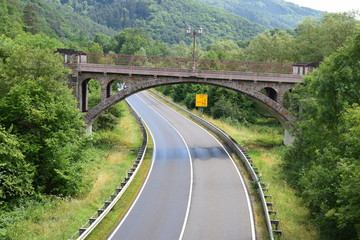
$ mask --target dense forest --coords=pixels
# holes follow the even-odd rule
[[[301,110],[296,114],[298,118],[296,125],[297,129],[295,133],[296,139],[294,146],[290,149],[285,157],[284,166],[288,180],[297,190],[311,211],[311,216],[320,228],[323,239],[360,239],[360,233],[360,130],[360,92],[359,67],[360,33],[358,29],[354,38],[338,51],[325,59],[318,70],[312,75],[306,77],[304,86],[299,86],[297,92],[298,106]]]
[[[214,39],[223,38],[235,40],[243,40],[251,38],[265,29],[265,27],[250,21],[237,15],[212,7],[203,5],[193,0],[183,0],[179,1],[163,0],[154,1],[150,0],[104,1],[88,1],[78,0],[65,2],[67,6],[71,6],[76,12],[88,16],[96,22],[116,30],[121,30],[128,27],[145,29],[151,37],[169,43],[178,43],[182,40],[189,41],[184,33],[188,25],[193,26],[202,26],[207,33],[201,41],[205,43],[209,43]]]
[[[281,30],[277,28],[268,30],[263,26],[214,7],[205,7],[194,1],[141,0],[137,1],[64,1],[59,2],[36,0],[32,1],[0,0],[0,108],[0,208],[2,212],[10,212],[30,199],[40,200],[47,197],[67,198],[75,197],[83,190],[82,165],[86,160],[83,155],[87,145],[94,144],[93,139],[84,137],[82,115],[76,107],[75,101],[65,82],[70,71],[63,67],[60,57],[52,52],[58,48],[74,48],[83,51],[165,56],[191,57],[190,38],[185,38],[183,26],[197,26],[201,20],[206,31],[196,50],[197,58],[283,62],[321,62],[320,68],[305,79],[305,84],[297,87],[288,97],[287,106],[297,116],[294,146],[289,149],[284,159],[283,170],[287,180],[298,192],[311,212],[313,221],[319,226],[322,239],[359,239],[360,233],[360,195],[360,128],[359,63],[360,37],[359,22],[353,13],[326,14],[320,19],[307,18],[293,29]],[[194,108],[194,93],[206,93],[210,95],[210,106],[203,111],[215,117],[234,123],[274,123],[270,116],[254,103],[243,96],[227,90],[203,85],[175,85],[158,88],[164,93],[183,103],[189,108]],[[115,108],[109,110],[98,119],[95,129],[112,128],[121,117],[121,110]],[[99,101],[99,85],[91,80],[89,92],[90,107]],[[0,238],[7,239],[6,225],[16,220],[18,216],[0,219]],[[215,1],[206,3],[216,5]]]
[[[88,16],[96,22],[114,29],[119,30],[129,27],[140,27],[145,29],[149,32],[153,38],[157,38],[169,43],[176,43],[186,38],[182,33],[187,25],[194,26],[201,26],[206,30],[207,34],[204,38],[204,43],[209,43],[213,39],[223,38],[234,40],[240,40],[249,39],[265,28],[280,28],[284,29],[293,28],[307,17],[320,18],[323,14],[322,12],[300,7],[290,3],[269,0],[263,1],[207,1],[185,0],[178,1],[162,0],[156,0],[116,1],[110,0],[106,1],[88,0],[63,0],[62,3],[73,8],[78,13]],[[211,7],[211,5],[223,7],[223,9]]]
[[[116,32],[130,27],[145,29],[150,35],[154,39],[173,44],[183,41],[189,43],[191,40],[184,33],[187,26],[197,27],[202,26],[206,32],[200,40],[202,44],[207,45],[216,39],[243,40],[249,40],[267,28],[292,28],[308,16],[318,18],[324,13],[317,11],[303,8],[284,2],[276,3],[271,1],[253,4],[248,2],[238,5],[229,1],[225,2],[225,10],[210,5],[219,5],[215,2],[201,2],[193,0],[172,1],[168,0],[128,0],[124,1],[70,0],[55,1],[51,0],[14,0],[8,1],[0,0],[1,12],[0,18],[3,18],[2,24],[10,24],[2,29],[15,33],[26,26],[26,30],[35,33],[42,32],[51,37],[59,36],[63,42],[68,41],[68,45],[81,41],[92,40],[96,34],[102,33],[111,37]],[[286,22],[290,25],[280,25]],[[259,9],[259,4],[264,5]],[[20,26],[22,21],[25,26]],[[264,19],[271,22],[266,23]]]
[[[66,7],[59,4],[56,4],[52,1],[41,0],[35,1],[26,0],[22,1],[16,0],[0,0],[0,27],[1,33],[11,37],[15,36],[23,31],[30,32],[33,34],[39,33],[43,33],[50,37],[62,39],[60,40],[71,44],[78,41],[82,41],[93,38],[96,33],[103,33],[108,35],[112,35],[116,32],[105,26],[96,23],[90,19],[84,16],[80,16]]]
[[[244,0],[240,1],[236,0],[197,0],[200,2],[209,5],[216,6],[243,17],[253,22],[260,24],[269,28],[291,29],[295,28],[298,23],[303,21],[307,17],[311,17],[315,19],[319,19],[322,17],[323,13],[319,11],[307,8],[301,7],[289,2],[273,0],[259,0],[255,1],[251,0]]]

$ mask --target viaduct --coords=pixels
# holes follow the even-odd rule
[[[295,119],[283,105],[284,97],[295,85],[302,82],[303,75],[312,70],[314,66],[307,64],[274,63],[235,61],[157,57],[127,55],[87,53],[66,49],[57,49],[64,56],[64,63],[73,70],[69,78],[69,87],[73,89],[74,94],[78,102],[78,107],[84,114],[84,119],[91,133],[92,122],[105,110],[129,96],[141,91],[163,85],[176,84],[206,84],[226,88],[243,94],[263,107],[281,123],[285,130],[284,144],[291,144],[292,138],[288,131],[292,128],[291,121]],[[101,102],[88,110],[88,83],[90,79],[96,79],[101,87]],[[121,89],[116,93],[112,93],[112,84],[115,82],[121,85]]]

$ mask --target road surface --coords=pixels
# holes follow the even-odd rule
[[[219,142],[205,130],[154,98],[150,94],[142,92],[126,99],[138,113],[149,128],[154,141],[154,151],[152,165],[147,179],[137,198],[129,211],[108,239],[117,240],[174,240],[178,239],[189,240],[202,239],[251,240],[255,239],[254,222],[249,197],[242,179],[233,161]]]

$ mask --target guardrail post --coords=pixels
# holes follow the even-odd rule
[[[79,235],[81,235],[85,232],[87,228],[79,228]]]
[[[97,218],[90,218],[89,221],[90,226],[96,219]]]
[[[105,209],[112,203],[109,201],[105,201],[104,205]]]
[[[271,224],[275,225],[277,231],[278,228],[279,222],[279,220],[271,220]]]
[[[97,211],[99,217],[104,211],[103,209],[99,209]]]

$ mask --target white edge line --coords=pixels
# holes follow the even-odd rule
[[[201,126],[197,123],[191,120],[175,110],[171,108],[170,109],[186,119],[196,125],[197,125],[210,135],[213,138],[217,141],[232,161],[233,165],[235,168],[238,174],[244,189],[246,194],[245,193],[246,196],[249,212],[251,223],[252,240],[254,240],[256,239],[256,235],[255,230],[253,213],[252,206],[247,188],[242,176],[235,162],[231,156],[228,152],[220,142],[220,141],[213,136],[208,130]]]
[[[184,138],[176,128],[166,119],[157,111],[152,107],[146,103],[145,102],[144,100],[140,98],[143,102],[149,106],[155,112],[165,121],[178,133],[185,145],[187,149],[190,165],[190,185],[188,203],[187,208],[185,216],[184,221],[179,239],[180,240],[182,239],[185,232],[185,230],[187,223],[190,211],[192,197],[193,187],[193,164],[192,159],[189,148]],[[156,100],[158,99],[153,98]]]
[[[141,160],[138,166],[130,178],[127,182],[125,186],[121,189],[121,191],[111,202],[109,206],[105,208],[103,213],[99,216],[96,219],[76,240],[81,240],[86,239],[86,238],[98,225],[107,215],[117,203],[119,200],[123,195],[135,177],[138,171],[142,164],[144,157],[146,153],[147,143],[144,150],[144,151],[141,157]],[[147,136],[146,136],[147,138],[149,137]]]
[[[142,101],[163,119],[177,132],[183,141],[187,149],[190,165],[190,186],[188,202],[187,208],[185,216],[184,222],[179,239],[182,239],[189,214],[190,210],[192,196],[193,184],[193,167],[192,160],[189,148],[185,141],[185,140],[181,134],[175,129],[173,125],[162,116],[152,107],[146,103],[145,102],[141,97],[137,96],[141,101]],[[108,239],[110,240],[115,234],[121,226],[126,219],[127,217],[138,200],[149,178],[151,172],[153,168],[155,156],[156,156],[156,145],[151,131],[150,128],[148,128],[153,139],[155,152],[154,152],[152,160],[152,164],[148,175],[146,180],[143,185],[137,197],[128,211],[122,220],[115,229]],[[146,126],[148,125],[143,121]],[[133,110],[137,112],[135,109]]]
[[[154,139],[151,131],[148,127],[145,121],[142,122],[146,125],[147,130],[148,129],[153,140],[153,143],[155,151],[153,153],[151,166],[149,172],[145,181],[136,198],[121,221],[113,231],[109,237],[106,239],[112,239],[121,226],[128,216],[133,208],[136,204],[143,191],[150,176],[153,168],[154,162],[154,160],[156,156],[156,143]],[[140,116],[136,110],[132,107],[135,112]],[[131,106],[132,106],[129,102],[127,103]]]

